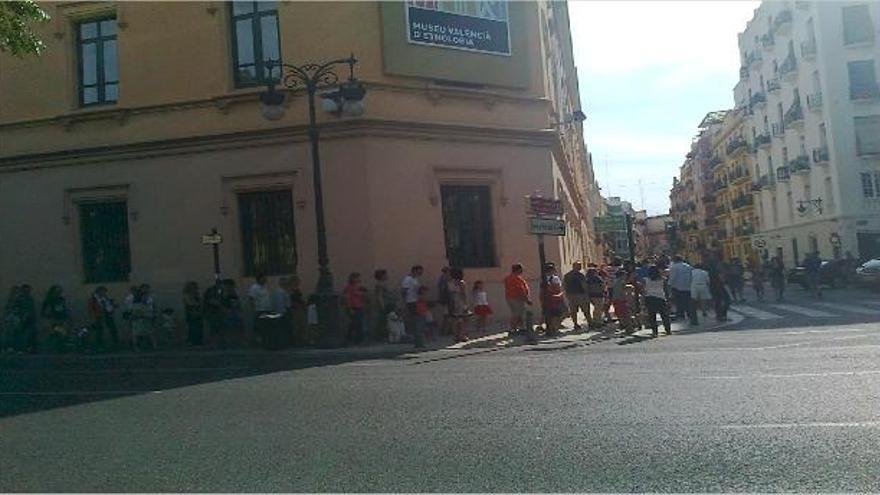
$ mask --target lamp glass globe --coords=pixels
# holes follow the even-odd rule
[[[271,121],[276,121],[281,119],[284,113],[283,107],[279,105],[263,105],[262,110],[262,114],[265,119]]]

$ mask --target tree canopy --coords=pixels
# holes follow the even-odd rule
[[[46,46],[36,35],[32,29],[34,24],[49,21],[49,15],[32,0],[17,0],[15,1],[0,1],[0,52],[7,52],[19,57],[29,54],[40,54]]]

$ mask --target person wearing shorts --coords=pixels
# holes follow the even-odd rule
[[[504,279],[505,293],[505,297],[511,314],[509,335],[511,336],[519,330],[523,329],[526,306],[532,304],[530,297],[529,287],[522,275],[523,271],[523,266],[518,263],[511,266],[511,273]]]
[[[709,283],[709,274],[702,265],[697,264],[692,271],[691,282],[691,299],[693,306],[693,319],[697,322],[697,312],[701,310],[703,317],[706,317],[709,302],[712,298],[711,297]]]

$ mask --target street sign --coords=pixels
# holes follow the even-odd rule
[[[607,216],[594,217],[594,225],[597,232],[627,231],[626,220],[626,216],[615,216],[605,215]]]
[[[210,234],[202,235],[202,245],[216,245],[222,243],[222,235],[218,233],[214,233]]]
[[[529,233],[535,235],[566,236],[566,231],[565,223],[562,219],[543,218],[528,218],[528,225]]]
[[[766,240],[759,238],[758,238],[753,241],[753,246],[758,249],[762,249],[766,248],[767,244]]]
[[[538,197],[536,196],[526,196],[526,207],[528,215],[543,216],[559,216],[563,215],[563,210],[562,201],[558,199]]]

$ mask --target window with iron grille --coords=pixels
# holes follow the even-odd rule
[[[118,85],[116,19],[112,17],[81,22],[77,26],[78,77],[79,87],[79,102],[81,106],[115,103],[118,98]]]
[[[868,116],[854,117],[854,121],[857,155],[862,156],[880,154],[880,115],[872,115]]]
[[[127,206],[125,201],[83,203],[79,205],[80,230],[85,283],[99,283],[127,281],[131,270]]]
[[[450,265],[464,268],[491,267],[496,266],[490,187],[484,186],[442,185],[441,190],[443,221],[447,258]]]
[[[844,41],[845,45],[872,41],[874,38],[874,31],[869,9],[867,4],[862,4],[842,7],[842,14]]]
[[[874,60],[862,60],[858,61],[848,62],[848,69],[850,92],[850,99],[875,98],[880,96],[880,89],[877,82],[874,64]]]
[[[233,67],[236,87],[247,87],[265,83],[272,76],[267,68],[267,62],[281,63],[280,42],[277,7],[277,1],[233,1],[230,6],[231,16],[231,27],[233,39]],[[276,78],[280,70],[276,68],[273,72]]]
[[[861,173],[861,178],[863,193],[864,198],[871,198],[875,197],[875,193],[872,179],[872,174],[868,173]]]
[[[277,190],[246,193],[242,193],[238,195],[244,274],[250,277],[258,272],[269,276],[274,275],[290,274],[295,271],[297,260],[292,195],[290,190]]]

